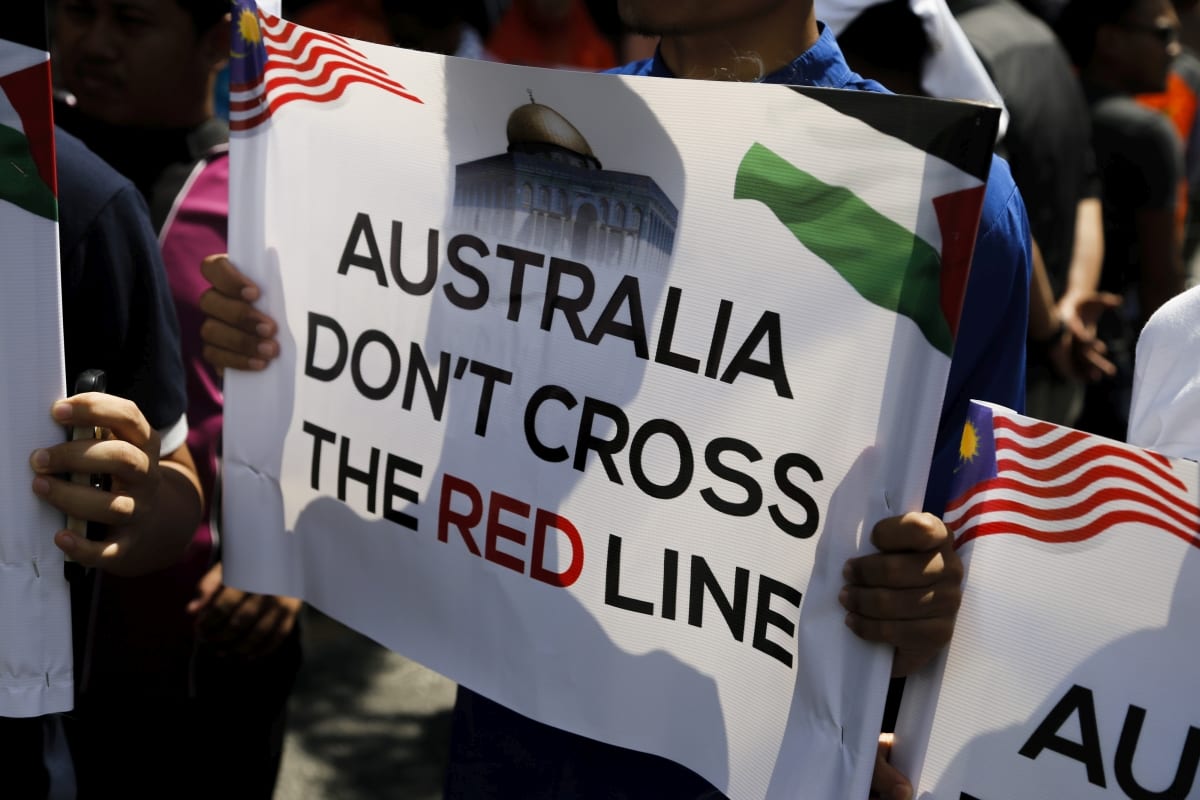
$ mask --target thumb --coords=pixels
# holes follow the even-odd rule
[[[885,518],[876,524],[872,530],[871,541],[880,552],[927,552],[937,550],[954,541],[941,519],[927,512],[910,512],[900,516]]]
[[[121,559],[122,549],[119,540],[91,541],[65,528],[54,535],[54,543],[71,560],[87,568],[101,568],[119,575],[123,573]]]
[[[912,800],[912,787],[906,777],[890,764],[889,759],[891,748],[894,741],[894,735],[890,733],[881,733],[871,784],[872,794],[884,800]]]
[[[223,583],[223,573],[220,563],[212,567],[201,579],[197,585],[196,597],[189,603],[186,609],[189,614],[198,614],[210,604]]]

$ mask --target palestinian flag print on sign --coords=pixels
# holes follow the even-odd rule
[[[836,270],[865,300],[913,320],[931,346],[950,356],[958,326],[990,160],[986,137],[954,137],[945,135],[946,128],[915,124],[911,116],[888,113],[887,102],[863,93],[807,89],[800,92],[866,124],[893,140],[899,150],[927,154],[943,185],[955,186],[951,191],[927,199],[932,215],[922,215],[932,223],[910,230],[878,210],[848,186],[829,184],[800,168],[761,142],[750,146],[737,172],[735,199],[760,200],[812,252]],[[971,124],[972,107],[929,102],[926,110],[948,126]],[[984,125],[995,129],[994,114]],[[903,103],[921,103],[909,97]],[[939,133],[930,139],[930,129]]]
[[[0,40],[0,199],[47,219],[57,219],[51,104],[49,55],[45,50],[21,41]],[[35,37],[24,37],[27,42]]]

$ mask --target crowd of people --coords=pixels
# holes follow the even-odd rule
[[[284,4],[285,17],[340,34],[453,56],[632,75],[769,82],[873,92],[925,93],[942,84],[932,70],[951,13],[1009,112],[990,175],[923,511],[882,520],[872,533],[877,552],[848,562],[842,601],[855,634],[894,646],[897,678],[923,668],[950,641],[963,570],[941,517],[968,400],[989,400],[1046,419],[1196,459],[1200,449],[1196,396],[1200,289],[1185,292],[1186,271],[1200,238],[1200,62],[1186,45],[1196,0],[949,0],[945,18],[932,25],[925,2],[814,0],[300,0]],[[93,521],[98,542],[61,530],[55,542],[89,572],[75,583],[76,710],[58,718],[0,721],[0,740],[16,754],[18,797],[271,797],[279,767],[288,695],[300,665],[299,599],[250,594],[223,584],[218,521],[223,370],[262,370],[279,351],[276,322],[254,307],[260,290],[224,257],[228,212],[228,128],[220,117],[220,77],[229,53],[229,0],[57,0],[52,20],[67,381],[86,368],[105,370],[111,395],[80,394],[53,406],[56,421],[109,429],[111,441],[51,443],[31,456],[34,492],[65,513]],[[562,732],[460,688],[455,708],[446,798],[720,798],[704,779],[669,761]],[[879,797],[911,798],[908,780],[887,764],[882,745],[872,787]],[[60,476],[73,472],[110,474],[110,490],[75,486]],[[824,8],[847,22],[837,32],[822,22]]]

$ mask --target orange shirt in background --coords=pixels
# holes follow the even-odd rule
[[[616,54],[612,44],[597,29],[582,0],[571,0],[569,10],[561,23],[538,23],[539,17],[530,0],[515,0],[488,38],[487,49],[498,59],[507,63],[552,67],[568,67],[593,71],[608,69],[617,66]]]
[[[1163,113],[1169,118],[1179,137],[1181,148],[1186,149],[1191,141],[1200,108],[1200,100],[1195,89],[1177,72],[1173,70],[1168,75],[1167,91],[1160,93],[1138,95],[1136,99],[1139,104]],[[1181,183],[1176,210],[1176,227],[1182,242],[1188,215],[1188,188],[1186,177]]]

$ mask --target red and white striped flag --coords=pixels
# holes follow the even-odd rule
[[[417,103],[423,102],[341,37],[312,30],[258,11],[254,0],[234,0],[231,46],[230,127],[234,132],[250,130],[263,123],[284,104],[300,100],[318,103],[327,103],[339,99],[351,84],[363,83]]]
[[[960,446],[960,461],[944,520],[959,546],[984,535],[1012,534],[1052,543],[1080,542],[1129,523],[1153,527],[1200,548],[1200,508],[1165,456],[1098,436],[1024,417],[1001,407],[972,403]]]

